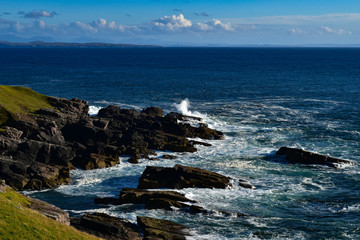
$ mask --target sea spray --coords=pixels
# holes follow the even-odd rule
[[[98,113],[101,108],[102,110],[102,107],[96,106],[94,106],[90,105],[89,108],[89,115],[92,116],[96,116]]]

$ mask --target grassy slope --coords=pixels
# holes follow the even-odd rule
[[[21,240],[29,239],[44,240],[59,239],[63,240],[70,239],[100,239],[79,231],[72,227],[64,225],[54,220],[48,218],[26,207],[29,203],[26,197],[9,188],[8,188],[6,193],[0,193],[0,239],[23,239]]]
[[[5,124],[11,124],[11,121],[18,119],[26,118],[33,112],[42,108],[53,108],[47,100],[47,96],[36,92],[30,89],[25,87],[9,86],[0,85],[0,127]]]

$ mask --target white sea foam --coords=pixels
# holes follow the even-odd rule
[[[90,105],[89,108],[89,114],[90,116],[94,116],[98,114],[99,110],[103,107]]]
[[[128,104],[127,104],[119,102],[111,101],[102,100],[100,101],[95,101],[95,103],[105,105],[116,105],[123,108],[129,108],[138,110],[142,110],[144,108],[136,105]]]

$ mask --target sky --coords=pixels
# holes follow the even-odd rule
[[[94,42],[145,44],[154,44],[166,46],[232,46],[255,45],[323,45],[333,44],[337,45],[360,44],[360,0],[240,0],[236,1],[228,0],[219,1],[187,0],[65,0],[0,0],[0,41],[25,42],[35,41]]]

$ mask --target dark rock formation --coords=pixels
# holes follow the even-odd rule
[[[120,194],[119,198],[95,198],[95,203],[102,204],[107,204],[118,205],[131,203],[134,204],[145,204],[145,208],[150,209],[158,209],[173,210],[173,208],[177,208],[181,209],[186,210],[191,206],[183,202],[192,203],[196,202],[185,197],[185,195],[177,192],[171,191],[151,191],[139,189],[127,188],[123,188]]]
[[[355,164],[349,160],[345,160],[326,156],[315,153],[309,152],[301,149],[282,147],[276,152],[276,155],[284,155],[286,156],[286,160],[290,162],[291,163],[312,164],[317,164],[326,165],[332,167],[336,167],[336,164]]]
[[[158,219],[147,217],[137,217],[138,226],[124,219],[110,216],[103,213],[84,214],[81,218],[71,218],[71,225],[80,230],[105,239],[114,240],[129,240],[152,239],[181,240],[186,239],[186,236],[191,236],[189,232],[189,227],[166,220]],[[144,235],[144,239],[140,233],[140,228]]]
[[[94,213],[90,214],[86,214],[79,218],[71,218],[71,225],[76,228],[80,230],[88,233],[105,239],[114,240],[139,240],[143,239],[139,233],[139,229],[138,226],[132,223],[127,220],[115,217],[113,217],[103,213]]]
[[[176,240],[185,240],[187,235],[188,236],[192,236],[189,232],[189,228],[183,225],[166,220],[150,218],[151,217],[142,217],[138,216],[137,219],[138,224],[142,230],[143,230],[145,239],[153,239]]]
[[[223,134],[202,124],[197,128],[183,121],[188,119],[196,120],[200,119],[175,113],[171,113],[163,117],[163,110],[155,107],[149,107],[140,112],[133,109],[122,109],[116,106],[110,106],[100,110],[98,116],[92,118],[88,114],[89,107],[86,101],[78,99],[70,100],[40,95],[43,105],[48,107],[20,114],[2,110],[3,118],[8,120],[0,122],[0,178],[5,179],[7,184],[19,190],[26,189],[36,189],[51,188],[70,181],[70,169],[77,167],[85,169],[90,169],[110,167],[119,163],[119,155],[130,155],[129,163],[138,163],[141,158],[147,158],[151,155],[156,155],[154,150],[170,150],[176,152],[193,152],[197,150],[193,145],[200,144],[208,144],[188,140],[187,137],[197,137],[205,139],[221,139]],[[28,89],[23,94],[27,93],[37,97],[36,93]],[[166,154],[163,158],[172,158]]]
[[[216,173],[198,168],[190,167],[179,165],[175,165],[175,168],[148,166],[145,170],[140,178],[138,188],[141,189],[168,188],[172,189],[191,188],[197,187],[198,188],[225,188],[230,185],[230,178]]]
[[[170,160],[178,158],[176,156],[167,154],[165,154],[161,157],[164,159],[170,159]]]

